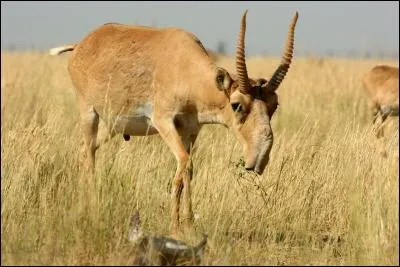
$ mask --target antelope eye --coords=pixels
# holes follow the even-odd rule
[[[217,78],[217,82],[221,84],[224,82],[224,76],[222,75],[218,75]]]
[[[242,110],[242,105],[239,103],[231,103],[232,108],[234,112],[241,112]]]

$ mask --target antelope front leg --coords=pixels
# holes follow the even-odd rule
[[[183,129],[177,129],[172,119],[161,119],[159,120],[155,120],[154,123],[163,139],[169,147],[176,158],[178,164],[172,187],[172,202],[171,225],[170,230],[173,235],[177,234],[179,227],[179,221],[180,199],[183,190],[184,196],[184,208],[183,213],[186,225],[191,225],[192,218],[191,213],[191,203],[190,186],[191,174],[192,174],[188,151],[185,146],[184,141],[186,135],[181,136]]]
[[[172,214],[171,231],[174,235],[178,232],[179,228],[179,222],[180,200],[183,191],[183,217],[186,227],[191,225],[192,216],[191,215],[191,202],[190,187],[191,171],[188,167],[189,159],[188,155],[183,157],[178,160],[178,166],[176,174],[174,178],[172,190]]]
[[[183,175],[182,174],[183,180],[183,214],[184,226],[186,230],[190,230],[192,228],[193,222],[193,215],[192,210],[191,195],[190,182],[192,178],[192,163],[190,159],[188,159]]]
[[[185,229],[187,232],[191,230],[193,225],[193,217],[191,195],[191,187],[190,183],[192,179],[193,172],[193,168],[192,161],[190,155],[192,153],[192,147],[195,141],[200,130],[200,126],[195,123],[182,123],[181,124],[186,126],[184,127],[178,128],[178,132],[182,139],[187,153],[188,153],[188,157],[184,159],[185,165],[182,176],[183,188],[183,220]]]

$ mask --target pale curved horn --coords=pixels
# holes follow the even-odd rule
[[[282,55],[282,60],[280,65],[274,73],[267,85],[267,89],[275,91],[278,88],[280,84],[283,80],[290,66],[293,54],[294,40],[294,33],[296,24],[298,17],[298,12],[296,11],[295,15],[292,20],[289,29],[285,47],[283,57]]]
[[[242,16],[241,22],[241,26],[240,30],[237,44],[236,59],[236,67],[239,83],[239,90],[243,93],[247,93],[250,89],[250,83],[248,77],[245,59],[245,45],[244,43],[246,27],[246,17],[247,13],[247,9]]]

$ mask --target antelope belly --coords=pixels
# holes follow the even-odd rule
[[[157,134],[158,132],[156,128],[154,128],[149,118],[145,117],[122,116],[117,119],[115,127],[116,131],[125,134],[133,136],[141,136]]]
[[[157,129],[153,125],[151,120],[152,114],[152,102],[148,102],[143,104],[133,106],[129,112],[118,117],[116,124],[116,128],[118,132],[129,135],[136,136],[142,136],[156,134],[158,133]]]

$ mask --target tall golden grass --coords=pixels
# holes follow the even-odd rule
[[[287,77],[278,90],[280,104],[272,120],[275,142],[272,149],[270,163],[261,178],[246,173],[240,165],[242,150],[234,136],[222,126],[210,125],[203,127],[195,147],[192,192],[196,230],[210,234],[203,265],[399,265],[399,202],[398,129],[386,133],[387,158],[380,157],[360,81],[361,75],[375,65],[385,63],[398,66],[398,61],[295,58]],[[170,221],[170,189],[176,166],[175,159],[159,136],[133,137],[128,143],[119,135],[97,151],[96,174],[94,181],[86,178],[79,169],[79,154],[81,137],[77,107],[67,69],[68,54],[56,57],[31,52],[27,53],[2,53],[1,88],[1,265],[32,265],[129,265],[132,249],[127,237],[130,214],[135,207],[140,211],[144,229],[150,232],[167,235]],[[279,63],[279,58],[248,58],[248,72],[253,77],[268,77]],[[222,58],[218,64],[234,72],[234,59]],[[199,239],[186,237],[194,243]]]

